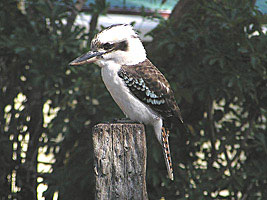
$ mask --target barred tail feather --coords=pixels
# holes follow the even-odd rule
[[[173,170],[170,151],[169,143],[168,138],[169,134],[169,130],[167,128],[163,127],[162,128],[162,144],[164,157],[168,173],[169,178],[172,180],[174,180]]]

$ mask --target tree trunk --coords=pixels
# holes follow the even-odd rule
[[[179,24],[184,15],[189,12],[189,10],[193,7],[196,2],[195,0],[180,0],[175,6],[172,11],[171,15],[170,15],[169,19],[174,21],[174,24]]]
[[[30,119],[28,126],[29,134],[30,132],[30,137],[27,150],[27,155],[24,163],[19,165],[19,168],[15,171],[17,171],[17,180],[18,186],[21,186],[21,190],[19,193],[19,199],[25,199],[37,200],[37,188],[38,184],[37,179],[37,167],[38,161],[37,161],[39,145],[39,140],[43,132],[43,104],[44,104],[42,95],[42,91],[38,88],[34,88],[31,93],[32,94],[27,95],[28,100],[29,104],[27,105],[26,110],[28,108]]]
[[[90,27],[89,31],[88,36],[89,34],[89,40],[90,42],[93,38],[96,32],[97,22],[98,24],[98,18],[101,13],[105,10],[106,6],[106,0],[95,0],[95,7],[98,8],[98,9],[93,12],[91,16],[91,19],[89,25],[89,29]]]
[[[117,199],[121,199],[125,200],[129,199],[134,200],[148,200],[145,180],[146,174],[146,158],[147,154],[145,133],[143,124],[129,123],[101,123],[93,127],[93,139],[95,162],[95,166],[96,190],[95,199],[100,200]]]
[[[68,17],[67,22],[67,26],[70,27],[73,25],[76,18],[79,13],[82,9],[83,7],[86,2],[86,0],[77,0],[74,6],[74,8],[72,8],[71,15]]]
[[[180,0],[175,6],[172,11],[170,16],[168,20],[172,22],[172,25],[177,26],[179,25],[185,14],[187,14],[191,9],[197,2],[198,1],[192,0]],[[153,30],[154,34],[153,41],[146,46],[147,52],[149,53],[149,57],[157,57],[158,50],[155,48],[155,44],[156,44],[164,38],[166,37],[166,30],[165,28],[161,29],[159,25],[158,27],[157,27]],[[160,53],[158,56],[160,57]]]

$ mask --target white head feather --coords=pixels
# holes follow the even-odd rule
[[[116,64],[125,65],[133,65],[143,61],[146,59],[146,52],[141,41],[131,25],[123,24],[118,25],[114,25],[105,29],[96,35],[92,41],[91,45],[93,50],[98,51],[104,51],[103,45],[108,43],[111,44],[117,44],[121,42],[125,42],[126,46],[124,50],[117,49],[103,54],[101,58],[96,62],[100,67],[104,67],[107,63],[111,62],[115,62]]]

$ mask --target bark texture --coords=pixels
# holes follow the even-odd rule
[[[95,166],[96,190],[95,199],[99,200],[120,199],[129,200],[127,199],[136,200],[147,200],[146,181],[145,183],[146,171],[146,155],[147,157],[145,132],[143,124],[129,123],[101,123],[93,127],[93,140],[95,160]]]

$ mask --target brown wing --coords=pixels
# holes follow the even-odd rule
[[[136,65],[127,66],[123,66],[118,73],[119,77],[123,79],[125,83],[132,93],[141,101],[149,106],[161,116],[165,119],[169,119],[173,122],[182,122],[182,119],[179,108],[176,103],[173,93],[168,82],[161,72],[147,59],[146,60]]]

